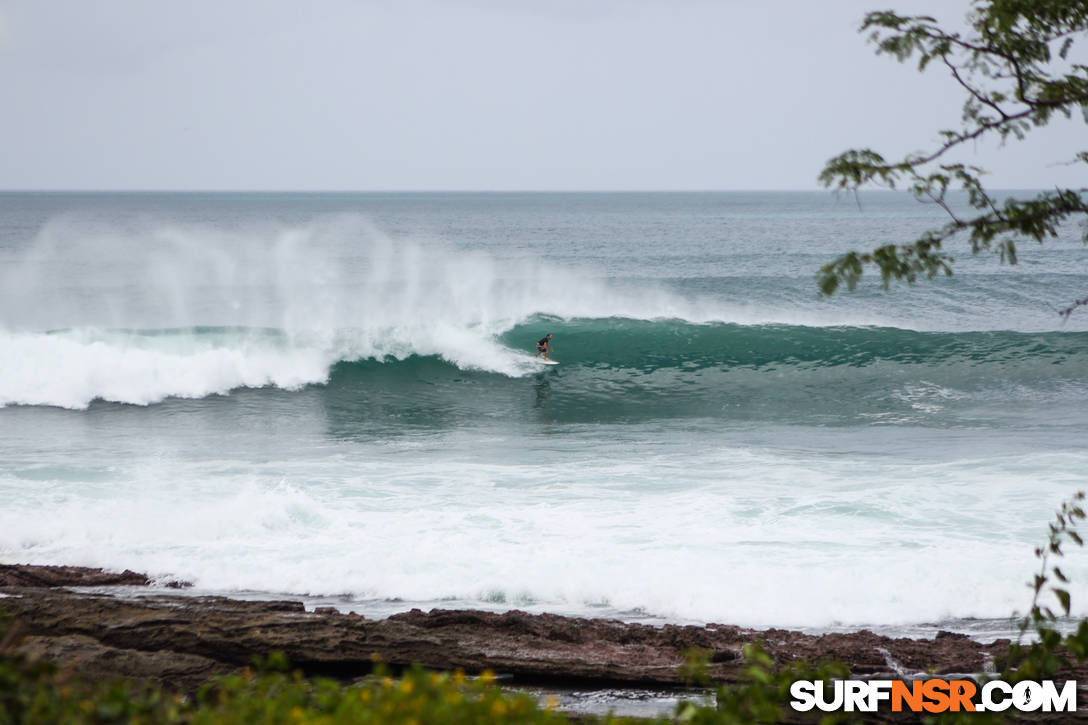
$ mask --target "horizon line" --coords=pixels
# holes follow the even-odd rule
[[[909,189],[866,188],[856,190],[817,188],[720,188],[636,189],[503,189],[474,188],[357,189],[223,188],[14,188],[0,188],[0,193],[42,193],[73,194],[77,193],[94,194],[122,193],[191,194],[205,193],[240,194],[429,194],[453,193],[472,194],[659,194],[731,193],[786,193],[823,192],[831,194],[846,193],[910,193]],[[991,187],[990,191],[1041,191],[1044,187]]]

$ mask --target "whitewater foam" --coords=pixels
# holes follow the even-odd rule
[[[103,500],[81,481],[56,482],[49,506],[37,501],[13,502],[0,511],[0,548],[31,562],[116,566],[118,562],[168,578],[184,578],[204,589],[347,597],[351,601],[393,598],[435,603],[448,600],[519,604],[590,614],[596,609],[644,611],[675,620],[807,626],[938,621],[950,616],[1001,617],[1026,603],[1023,584],[1034,564],[1017,518],[1027,506],[1034,515],[1047,508],[1001,462],[958,462],[922,472],[898,462],[877,470],[842,461],[725,449],[682,460],[670,456],[653,461],[649,471],[617,463],[582,463],[573,475],[531,466],[476,465],[447,457],[434,460],[432,474],[418,460],[408,488],[392,461],[355,471],[341,462],[278,476],[271,470],[224,478],[205,466],[179,478],[186,467],[171,463],[172,480],[161,478],[160,463],[135,472],[135,479]],[[971,488],[977,486],[1020,503],[998,521]],[[1084,565],[1062,564],[1074,577],[1074,602],[1085,602]],[[684,468],[731,471],[726,477],[675,481]],[[799,497],[798,480],[805,480],[810,494]],[[941,487],[929,483],[935,471],[945,479]],[[860,519],[871,523],[862,530],[850,524]],[[895,474],[909,480],[893,486]]]

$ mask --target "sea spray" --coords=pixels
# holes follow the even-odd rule
[[[146,218],[113,225],[69,215],[49,221],[31,243],[8,259],[0,324],[7,329],[36,331],[85,327],[120,329],[163,329],[205,326],[266,327],[300,333],[347,328],[402,332],[407,341],[424,329],[480,327],[486,333],[498,332],[533,314],[572,316],[623,315],[634,317],[684,316],[684,301],[654,287],[627,291],[573,270],[537,260],[504,259],[480,250],[463,250],[442,242],[391,238],[359,215],[326,216],[298,225],[251,225],[229,228],[168,224]]]

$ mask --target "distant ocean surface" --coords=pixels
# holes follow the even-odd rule
[[[831,629],[870,626],[901,633],[946,629],[999,633],[1029,601],[1028,581],[1054,509],[1088,480],[1088,308],[1063,323],[1054,310],[1088,294],[1088,253],[1073,228],[1046,246],[1023,243],[1017,267],[957,249],[956,277],[884,292],[871,277],[855,292],[820,299],[814,272],[840,252],[904,240],[943,221],[940,211],[901,194],[739,193],[2,193],[0,199],[0,561],[128,568],[238,596],[292,595],[376,615],[417,607],[510,608],[629,619]],[[1065,562],[1076,612],[1088,612],[1088,553],[1073,550]],[[555,368],[533,362],[534,341],[553,333]]]

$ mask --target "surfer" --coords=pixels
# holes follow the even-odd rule
[[[548,333],[545,337],[538,341],[536,345],[537,349],[537,357],[540,357],[542,353],[544,360],[547,360],[551,349],[550,341],[552,337],[552,333]]]

